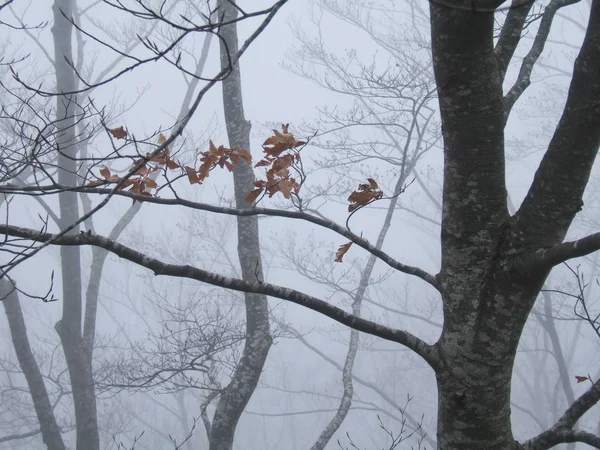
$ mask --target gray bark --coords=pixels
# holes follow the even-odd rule
[[[246,339],[244,349],[230,383],[220,394],[210,431],[210,450],[232,450],[236,426],[257,385],[272,342],[270,331],[268,301],[266,295],[250,293],[245,293],[246,323]],[[220,48],[222,69],[231,66],[231,72],[222,83],[225,120],[230,146],[250,151],[250,122],[245,119],[243,104],[240,67],[234,56],[239,48],[236,23],[221,27],[220,32],[221,39]],[[258,218],[254,216],[237,218],[238,242],[237,247],[243,281],[263,282],[263,275],[259,239]],[[251,165],[243,161],[234,165],[233,173],[236,207],[242,209],[250,207],[245,200],[248,193],[253,189],[254,173]],[[219,0],[219,11],[223,21],[229,21],[238,16],[232,0]]]
[[[29,343],[26,326],[20,304],[18,293],[7,277],[0,279],[0,297],[6,313],[14,349],[21,369],[25,377],[31,396],[34,408],[40,427],[42,439],[48,450],[64,450],[65,446],[61,435],[61,431],[56,421],[53,410],[46,388],[43,377]]]
[[[504,68],[498,64],[493,45],[493,15],[445,7],[431,1],[432,47],[442,120],[445,162],[442,229],[442,267],[438,276],[444,305],[444,327],[437,346],[442,363],[436,371],[439,403],[438,428],[438,446],[443,449],[504,449],[519,448],[512,435],[510,416],[510,392],[513,363],[523,327],[551,266],[538,266],[534,269],[514,270],[512,264],[515,259],[561,243],[581,203],[581,199],[599,145],[600,95],[600,2],[594,0],[588,31],[577,61],[565,110],[530,190],[519,211],[511,219],[507,213],[504,166],[502,77]]]
[[[71,382],[75,414],[77,437],[77,450],[99,450],[99,438],[96,409],[96,402],[91,360],[91,352],[86,348],[82,334],[82,286],[80,249],[76,248],[61,247],[60,251],[63,294],[63,312],[62,317],[55,327],[59,335],[63,348]],[[75,5],[74,0],[56,0],[53,7],[54,23],[52,30],[55,54],[56,93],[65,95],[57,95],[56,100],[58,167],[58,183],[65,186],[77,186],[77,167],[76,163],[77,147],[75,135],[75,115],[77,111],[77,97],[68,93],[77,89],[77,83],[74,72],[69,63],[73,61],[72,42],[72,34],[73,26],[69,19],[73,17]],[[73,224],[79,219],[78,193],[66,191],[59,194],[60,227],[62,231]],[[76,235],[79,231],[78,225],[68,233]]]

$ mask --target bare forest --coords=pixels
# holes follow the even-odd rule
[[[0,340],[0,450],[426,450],[581,450],[600,446],[600,173],[594,163],[600,144],[600,0],[50,0],[0,0]]]

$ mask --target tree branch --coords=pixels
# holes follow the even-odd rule
[[[524,273],[534,271],[541,269],[547,269],[571,259],[584,256],[594,252],[600,249],[600,233],[595,233],[586,237],[573,241],[565,242],[550,248],[539,250],[532,254],[515,263],[514,268]]]
[[[354,243],[377,257],[389,266],[401,272],[418,277],[439,291],[439,284],[433,275],[418,267],[411,266],[401,263],[373,245],[367,240],[355,234],[348,229],[330,220],[317,217],[302,211],[290,211],[271,208],[262,208],[258,207],[243,209],[239,209],[195,202],[181,198],[169,199],[134,194],[127,191],[116,191],[112,189],[83,187],[64,187],[56,185],[23,187],[7,184],[0,187],[0,192],[16,194],[26,192],[44,193],[48,194],[67,189],[79,192],[102,194],[127,197],[138,201],[173,206],[182,206],[193,209],[220,214],[239,216],[252,216],[259,215],[272,216],[303,220],[330,230],[350,240]]]
[[[600,104],[597,100],[600,96],[600,19],[600,1],[595,0],[592,4],[587,32],[575,64],[569,92],[564,111],[550,143],[537,171],[528,193],[515,217],[516,225],[513,231],[524,248],[537,248],[552,247],[562,242],[573,219],[582,206],[582,198],[600,143]]]
[[[582,442],[596,448],[600,448],[600,438],[592,433],[582,430],[573,430],[559,429],[548,435],[541,435],[526,442],[525,448],[529,450],[546,450],[554,447],[559,444],[564,443]]]
[[[600,449],[600,437],[586,431],[573,429],[574,426],[580,418],[600,400],[600,381],[596,381],[588,391],[582,395],[570,406],[556,423],[548,430],[531,439],[525,443],[527,449],[532,450],[543,450],[551,448],[561,443],[574,442],[583,442]]]
[[[533,6],[534,2],[527,2],[529,3],[520,4],[519,7],[514,7],[509,10],[496,45],[494,50],[497,58],[500,75],[502,80],[504,80],[508,66],[520,41],[523,28],[526,19]],[[519,0],[513,0],[511,4],[519,3]]]
[[[259,281],[246,281],[217,274],[188,265],[178,265],[165,263],[112,240],[89,232],[82,232],[77,235],[66,235],[60,236],[56,234],[41,232],[31,229],[7,225],[0,225],[0,233],[11,236],[29,239],[36,242],[50,242],[54,245],[65,246],[83,246],[90,245],[102,248],[122,258],[153,271],[155,275],[162,275],[192,279],[227,289],[251,293],[263,294],[279,298],[305,307],[328,317],[346,326],[384,339],[402,344],[422,357],[434,370],[438,365],[438,357],[436,348],[408,332],[391,328],[368,320],[356,317],[349,313],[324,301],[295,290]]]
[[[523,60],[521,66],[517,79],[509,91],[504,98],[504,103],[505,117],[508,117],[515,103],[529,86],[531,82],[530,77],[534,66],[544,49],[552,24],[556,12],[561,8],[578,2],[581,0],[552,0],[545,8],[537,34],[530,50]]]

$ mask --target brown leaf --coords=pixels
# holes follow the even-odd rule
[[[294,160],[294,158],[292,154],[286,154],[276,159],[273,163],[272,170],[276,171],[277,172],[283,169],[285,169],[289,168],[292,164]]]
[[[232,154],[240,157],[250,164],[252,162],[252,158],[251,154],[247,151],[243,149],[236,149]]]
[[[358,189],[351,194],[348,198],[348,201],[351,203],[348,208],[348,211],[351,212],[365,205],[374,200],[383,197],[383,192],[378,189],[378,185],[374,179],[368,178],[368,183],[359,184]]]
[[[371,201],[374,197],[373,193],[366,191],[354,191],[347,199],[352,203],[348,207],[348,211],[351,212],[365,205]]]
[[[106,180],[107,180],[111,177],[111,173],[109,169],[106,166],[99,171],[101,176]]]
[[[271,161],[269,161],[265,159],[262,160],[256,163],[255,167],[268,166],[271,164]]]
[[[173,160],[171,159],[170,158],[167,162],[167,167],[172,170],[182,167],[180,165]]]
[[[127,137],[128,133],[126,129],[122,126],[121,126],[117,128],[108,128],[108,130],[113,137],[117,139],[123,139]]]
[[[190,184],[200,184],[200,180],[195,169],[191,167],[185,166],[184,169],[186,171]]]
[[[211,161],[205,161],[200,167],[198,170],[199,183],[205,180],[209,175],[211,167],[212,167],[216,164],[211,164]]]
[[[284,196],[286,199],[290,199],[291,195],[291,192],[294,187],[295,181],[294,179],[286,179],[281,181],[280,181],[277,186],[278,186],[279,190]]]
[[[335,255],[335,262],[342,262],[342,260],[345,254],[346,254],[353,243],[351,240],[350,242],[340,245]]]
[[[577,383],[581,383],[589,380],[589,378],[585,376],[575,376]]]
[[[261,187],[250,192],[247,196],[245,200],[248,203],[253,203],[263,191],[263,190]]]
[[[149,168],[147,166],[143,165],[134,172],[134,175],[147,176],[150,172]]]
[[[150,188],[153,189],[157,188],[157,184],[156,181],[150,178],[146,178],[145,180],[145,184],[146,188]]]

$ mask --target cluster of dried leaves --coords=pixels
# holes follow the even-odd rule
[[[117,184],[117,190],[124,190],[136,194],[151,196],[150,189],[156,189],[158,186],[155,180],[151,175],[165,166],[173,170],[181,167],[171,157],[169,148],[165,147],[162,151],[152,156],[150,153],[146,153],[145,157],[134,160],[128,171],[127,175],[122,177],[116,174],[112,174],[109,168],[105,167],[99,171],[101,178],[92,181],[87,184],[89,186],[96,186],[111,183]],[[112,129],[108,129],[112,136],[118,139],[125,139],[128,135],[127,131],[122,127]],[[158,138],[158,144],[161,145],[166,141],[166,137],[161,133]]]
[[[223,146],[218,147],[210,140],[208,151],[201,153],[199,168],[182,166],[172,159],[168,146],[155,155],[148,153],[142,158],[134,160],[126,175],[121,176],[112,173],[106,166],[99,171],[100,177],[96,180],[89,182],[87,186],[96,186],[111,183],[117,184],[117,190],[127,190],[132,193],[151,196],[150,190],[158,187],[155,177],[150,177],[153,173],[165,167],[171,170],[184,169],[190,184],[202,184],[214,168],[218,167],[233,171],[234,165],[243,162],[251,164],[253,159],[248,151],[236,148],[230,149]],[[301,185],[292,175],[292,169],[298,174],[302,174],[300,150],[305,146],[307,142],[297,140],[289,131],[289,124],[283,124],[281,131],[273,130],[274,134],[263,143],[264,158],[256,163],[254,167],[266,167],[266,179],[256,179],[253,183],[256,188],[247,194],[246,201],[252,203],[259,201],[262,194],[272,197],[279,192],[287,199],[299,193]],[[383,193],[374,179],[368,178],[367,183],[359,184],[358,188],[348,197],[349,205],[347,210],[351,213],[383,197]],[[116,139],[127,139],[128,131],[121,126],[107,130]],[[340,246],[335,255],[335,262],[342,262],[343,257],[352,245],[352,241]],[[158,144],[162,145],[167,140],[161,132],[158,138]]]
[[[296,140],[294,136],[288,131],[289,124],[282,124],[282,133],[273,129],[274,135],[268,138],[263,144],[263,150],[265,157],[254,166],[257,167],[268,167],[266,174],[266,180],[256,179],[253,184],[258,188],[249,193],[245,200],[249,203],[253,203],[264,191],[271,197],[278,192],[282,193],[287,200],[291,197],[292,191],[298,195],[301,186],[290,173],[290,168],[295,167],[301,160],[299,148],[304,146],[306,142]]]

